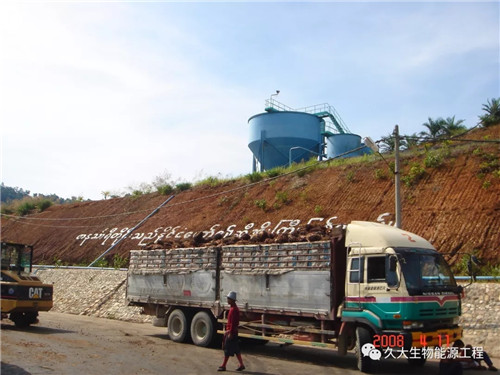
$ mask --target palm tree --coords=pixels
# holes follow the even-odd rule
[[[380,146],[381,152],[390,152],[394,151],[395,147],[395,139],[393,133],[391,133],[387,136],[381,137],[379,144]]]
[[[468,128],[464,125],[463,126],[464,120],[459,120],[455,121],[455,116],[451,117],[448,117],[443,123],[445,133],[449,136],[455,135],[464,131]]]
[[[493,99],[488,99],[487,104],[483,104],[482,108],[486,113],[485,115],[479,116],[482,126],[486,127],[500,123],[500,98],[491,98]]]
[[[419,135],[416,133],[414,133],[410,135],[403,135],[404,142],[406,149],[408,149],[419,144]]]
[[[421,124],[429,130],[427,131],[420,132],[420,135],[432,139],[436,139],[444,135],[446,135],[446,128],[445,126],[446,122],[443,118],[439,118],[435,120],[429,117],[428,122]]]
[[[383,137],[382,136],[379,142],[380,146],[381,152],[391,152],[395,150],[395,137],[393,133],[391,133],[387,136]],[[404,150],[408,148],[407,139],[406,141],[406,136],[400,136],[399,147],[400,150]]]

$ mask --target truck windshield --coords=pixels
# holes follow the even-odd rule
[[[406,284],[408,290],[410,294],[420,294],[430,292],[453,291],[456,287],[456,283],[452,273],[448,265],[441,255],[433,251],[429,251],[420,249],[396,249]]]
[[[2,269],[7,270],[11,270],[21,272],[31,272],[31,261],[32,257],[31,248],[22,246],[15,246],[2,244],[1,255],[1,261]]]

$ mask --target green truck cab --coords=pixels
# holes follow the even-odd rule
[[[353,221],[347,229],[346,238],[348,249],[346,284],[346,294],[341,310],[341,317],[343,328],[340,333],[341,340],[352,341],[355,334],[359,353],[363,344],[370,343],[381,349],[391,348],[397,350],[415,364],[423,364],[426,360],[421,348],[439,346],[449,346],[456,340],[462,337],[462,330],[458,325],[458,320],[461,310],[462,287],[458,286],[447,263],[428,241],[414,234],[389,226],[379,224]],[[372,359],[361,352],[358,356],[358,367],[363,371],[369,371]],[[359,328],[362,332],[356,332]]]

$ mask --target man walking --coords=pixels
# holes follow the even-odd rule
[[[226,365],[228,361],[230,356],[236,355],[239,362],[239,366],[235,371],[242,371],[246,368],[243,363],[240,351],[238,340],[239,312],[239,310],[236,304],[237,295],[235,291],[231,291],[227,296],[227,301],[230,306],[226,327],[226,329],[223,340],[224,358],[222,365],[218,369],[218,371],[226,371]]]

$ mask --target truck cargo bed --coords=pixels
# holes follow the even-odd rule
[[[225,302],[225,295],[231,290],[238,291],[238,303],[242,311],[275,311],[315,316],[329,314],[332,310],[332,243],[328,241],[293,243],[254,245],[236,245],[217,247],[185,248],[157,250],[132,250],[131,254],[127,290],[127,297],[130,302],[171,304],[190,306],[215,306]]]

